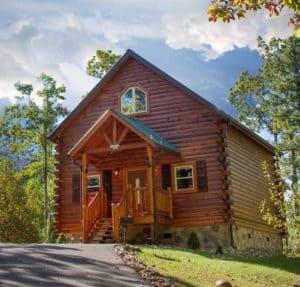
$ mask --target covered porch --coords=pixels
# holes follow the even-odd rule
[[[73,146],[69,153],[72,159],[81,165],[82,240],[87,243],[93,234],[98,223],[105,218],[112,218],[113,238],[115,242],[121,241],[121,223],[125,222],[136,225],[141,224],[148,224],[151,228],[151,238],[155,241],[155,224],[160,223],[170,223],[173,217],[173,204],[172,189],[162,190],[159,185],[160,157],[166,155],[178,156],[178,152],[174,146],[143,123],[135,118],[125,115],[111,109],[105,112],[77,143]],[[88,182],[91,173],[100,175],[99,188],[90,193]]]

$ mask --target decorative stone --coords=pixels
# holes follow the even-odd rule
[[[218,280],[217,282],[216,280],[215,287],[232,287],[231,283],[230,283],[227,281],[222,280]]]

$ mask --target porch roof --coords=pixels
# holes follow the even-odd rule
[[[103,113],[95,123],[79,140],[71,149],[68,153],[71,157],[75,157],[80,151],[82,151],[87,143],[97,131],[106,121],[111,115],[117,120],[127,127],[152,146],[155,147],[160,147],[171,152],[179,153],[176,147],[170,143],[163,137],[158,134],[145,124],[136,118],[129,116],[123,114],[117,111],[112,109],[108,109]]]

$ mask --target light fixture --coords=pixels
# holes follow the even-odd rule
[[[120,172],[119,168],[115,168],[114,173],[115,176],[118,176]]]

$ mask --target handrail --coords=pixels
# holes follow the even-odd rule
[[[113,233],[113,237],[116,242],[119,242],[120,240],[120,221],[121,217],[126,216],[128,213],[129,212],[128,207],[128,192],[126,192],[120,201],[120,202],[112,204],[112,221]]]
[[[98,221],[101,215],[101,201],[100,192],[97,192],[93,199],[91,201],[88,205],[87,214],[87,225],[88,231],[87,229],[88,234],[93,229],[95,225]]]

